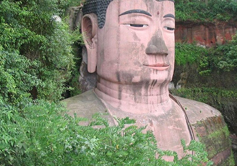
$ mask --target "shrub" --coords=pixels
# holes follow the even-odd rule
[[[203,162],[207,161],[207,154],[204,150],[204,146],[198,142],[192,141],[189,147],[184,146],[184,150],[192,150],[196,152],[193,156],[188,154],[180,160],[175,152],[157,150],[155,138],[151,132],[142,133],[144,128],[138,128],[132,124],[134,121],[127,118],[118,120],[118,126],[109,126],[106,120],[102,119],[99,115],[94,115],[94,121],[88,126],[82,126],[77,124],[84,119],[70,117],[64,112],[64,108],[56,104],[43,101],[35,101],[29,102],[21,109],[10,106],[0,99],[0,120],[0,131],[1,135],[0,140],[0,165],[12,166],[33,165],[60,165],[64,166],[89,165],[172,165],[176,166],[183,165],[197,165]],[[167,162],[161,158],[166,155],[175,157],[173,162]],[[159,158],[155,158],[155,154],[159,154]],[[124,128],[125,124],[129,124],[129,127]],[[96,127],[100,124],[100,128]]]
[[[207,53],[207,50],[204,48],[197,46],[194,44],[188,44],[176,43],[175,50],[175,60],[177,65],[181,65],[192,64],[198,61],[200,61],[201,57]]]
[[[183,66],[191,64],[196,64],[198,67],[198,71],[200,75],[205,75],[210,74],[215,71],[221,72],[225,72],[234,71],[237,67],[237,35],[235,35],[232,40],[228,42],[224,45],[217,45],[216,47],[210,48],[203,48],[194,44],[178,43],[176,43],[175,51],[176,53],[175,60],[177,65]]]
[[[212,57],[213,62],[216,68],[223,71],[232,71],[236,69],[237,67],[237,53],[236,55],[237,49],[237,35],[235,35],[232,40],[225,44],[226,45],[221,45],[216,48],[212,53],[213,54]]]
[[[61,98],[61,94],[66,90],[65,82],[70,79],[70,75],[74,64],[71,46],[73,42],[69,29],[64,22],[54,22],[51,16],[56,15],[63,16],[65,9],[63,8],[67,5],[65,0],[64,4],[57,0],[28,1],[22,0],[18,1],[8,0],[4,0],[0,2],[0,56],[1,69],[0,77],[2,81],[0,85],[5,90],[1,90],[1,95],[6,97],[11,102],[17,102],[20,100],[12,101],[20,96],[30,94],[35,98],[57,101]]]
[[[218,20],[221,21],[225,21],[234,20],[236,19],[235,15],[237,14],[237,2],[234,0],[227,1],[225,0],[207,0],[203,1],[195,0],[197,1],[185,0],[177,0],[175,5],[176,11],[176,19],[180,21],[185,21],[214,22]]]

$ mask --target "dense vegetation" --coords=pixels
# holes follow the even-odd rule
[[[27,105],[19,112],[19,108],[10,107],[1,103],[1,124],[0,129],[1,133],[0,142],[0,166],[42,165],[57,165],[61,166],[94,165],[172,165],[176,166],[183,165],[195,165],[207,160],[203,145],[197,142],[192,142],[189,147],[184,150],[193,150],[197,153],[193,156],[189,155],[180,160],[177,158],[177,154],[172,152],[160,152],[156,147],[156,143],[152,133],[143,134],[141,129],[131,126],[124,130],[124,125],[133,122],[128,119],[120,120],[118,126],[111,127],[102,119],[98,116],[95,116],[95,122],[88,126],[81,126],[77,124],[81,119],[73,118],[66,115],[62,116],[62,107],[55,104],[43,101],[38,101]],[[161,159],[162,155],[174,156],[174,162],[167,162]],[[103,125],[102,129],[94,129],[92,125]],[[155,153],[161,154],[158,159],[155,158]]]
[[[0,3],[0,166],[35,165],[126,165],[197,165],[202,162],[207,160],[203,145],[197,142],[192,142],[189,147],[184,147],[185,150],[191,150],[196,151],[194,156],[186,155],[183,159],[178,159],[176,153],[172,152],[163,152],[157,149],[155,145],[156,143],[151,133],[142,134],[142,128],[137,128],[132,125],[128,128],[124,130],[124,125],[133,121],[128,119],[118,120],[119,126],[109,127],[106,121],[100,118],[100,116],[95,116],[95,121],[89,126],[81,126],[77,123],[83,119],[67,116],[63,107],[59,102],[62,98],[62,94],[67,90],[72,88],[68,82],[72,79],[72,73],[75,72],[75,59],[71,45],[77,40],[79,36],[73,36],[64,20],[65,16],[66,10],[70,5],[79,5],[80,2],[76,0],[69,0],[65,1],[59,0],[16,0],[2,0]],[[207,51],[190,45],[177,45],[178,55],[177,63],[181,64],[192,63],[200,58],[200,66],[202,68],[201,62],[206,58],[202,58],[198,55],[206,56]],[[237,66],[233,54],[237,48],[232,45],[233,47],[219,48],[219,52],[229,50],[229,57],[224,57],[219,54],[221,61],[215,62],[216,66],[220,69],[232,70]],[[174,162],[166,162],[161,159],[162,155],[169,155],[174,156]],[[186,58],[184,52],[190,49],[193,50],[193,55]],[[64,19],[60,22],[54,21],[54,14],[59,16]],[[177,5],[180,11],[186,5],[180,1]],[[187,19],[185,15],[186,9],[180,17],[177,11],[178,18]],[[102,129],[94,129],[93,126],[98,124],[103,125]],[[208,63],[214,62],[212,61],[209,57],[206,57]],[[156,153],[160,154],[158,159],[154,158]],[[229,68],[222,68],[223,65]],[[186,4],[191,5],[191,2]]]
[[[231,71],[235,71],[237,68],[237,35],[235,35],[231,41],[229,41],[224,45],[218,45],[214,47],[210,48],[205,48],[198,46],[194,44],[176,43],[176,64],[179,65],[183,65],[192,64],[196,63],[198,66],[198,70],[200,74],[209,74],[215,71],[223,72],[224,71],[228,72]]]
[[[237,5],[236,0],[204,0],[175,0],[176,4],[175,6],[176,8],[176,19],[180,21],[186,21],[205,22],[226,21],[236,21],[237,9]]]
[[[69,78],[73,65],[73,57],[70,44],[71,44],[70,35],[67,25],[62,22],[55,22],[52,17],[55,14],[62,16],[66,6],[59,6],[57,0],[44,0],[39,2],[35,1],[4,1],[1,2],[0,11],[0,17],[1,21],[0,28],[0,49],[1,53],[0,84],[1,89],[0,92],[3,99],[6,102],[14,104],[20,103],[31,95],[34,98],[56,101],[60,99],[62,93],[65,89],[64,84]]]

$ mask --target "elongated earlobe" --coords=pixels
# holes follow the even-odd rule
[[[84,42],[87,49],[88,60],[87,64],[88,72],[92,73],[95,72],[96,68],[97,58],[97,30],[98,26],[97,21],[97,16],[94,14],[87,14],[83,16],[81,26],[82,24],[82,33]]]

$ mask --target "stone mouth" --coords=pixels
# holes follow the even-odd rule
[[[163,64],[159,63],[161,64],[144,64],[144,66],[149,67],[149,68],[161,71],[166,70],[171,66],[167,64]]]

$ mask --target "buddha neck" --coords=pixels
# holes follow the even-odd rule
[[[170,110],[172,106],[171,98],[169,98],[168,83],[158,84],[154,81],[149,83],[143,84],[142,83],[136,84],[120,84],[108,81],[100,78],[97,83],[97,89],[96,87],[95,92],[101,100],[105,102],[105,104],[117,111],[121,111],[130,113],[134,114],[138,114],[153,113],[158,115],[163,114]]]

